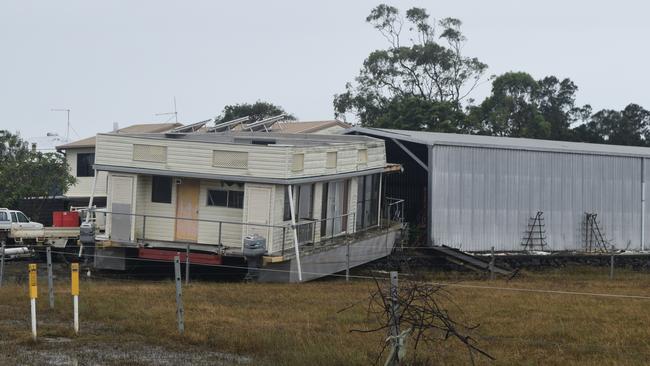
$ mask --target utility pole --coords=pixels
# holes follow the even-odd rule
[[[65,135],[66,141],[69,141],[70,123],[70,111],[72,111],[68,108],[64,109],[59,109],[53,108],[55,109],[51,109],[51,111],[63,112],[67,112],[67,120],[66,137]]]

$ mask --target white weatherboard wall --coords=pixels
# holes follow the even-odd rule
[[[182,140],[130,137],[106,134],[98,134],[97,142],[96,164],[133,168],[168,170],[179,172],[275,178],[292,178],[352,172],[365,169],[382,168],[385,163],[385,151],[383,141],[353,142],[338,143],[327,146],[296,147],[290,146],[268,146],[201,142]],[[241,152],[248,152],[248,165],[246,169],[213,166],[214,150],[220,151]],[[166,160],[160,162],[133,160],[133,145],[145,145],[166,147]],[[334,150],[339,154],[336,169],[325,169],[326,153]],[[304,170],[292,171],[292,158],[296,153],[304,153]],[[358,149],[368,149],[368,163],[361,167],[357,163],[357,153]]]
[[[435,145],[433,149],[433,205],[431,218],[433,241],[435,245],[447,245],[469,251],[488,251],[492,245],[497,250],[522,250],[522,242],[529,220],[538,210],[544,213],[548,250],[578,250],[584,246],[584,212],[595,212],[605,238],[618,248],[641,249],[642,170],[646,183],[650,178],[650,171],[642,169],[643,158],[589,154],[547,152],[475,147]],[[646,206],[646,244],[649,211]]]
[[[66,151],[66,157],[69,167],[70,174],[76,178],[77,182],[68,189],[64,194],[68,197],[91,197],[92,187],[94,177],[76,177],[77,169],[77,153],[95,153],[95,148],[85,148],[83,149],[70,149]],[[107,184],[107,172],[99,171],[97,177],[97,184],[95,190],[95,197],[105,197],[107,194],[106,188]]]

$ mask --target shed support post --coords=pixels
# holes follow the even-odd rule
[[[432,247],[435,244],[433,238],[433,145],[427,145],[428,151],[428,170],[427,180],[428,178],[427,187],[427,244]]]
[[[640,241],[641,239],[640,247],[641,251],[645,251],[645,201],[646,193],[645,170],[645,158],[641,158],[641,218]]]
[[[287,186],[288,191],[288,195],[290,206],[291,220],[292,228],[294,243],[294,247],[298,272],[298,281],[302,283],[302,270],[301,266],[299,248],[299,244],[296,225],[296,218],[294,202],[293,193],[293,188],[292,184]]]

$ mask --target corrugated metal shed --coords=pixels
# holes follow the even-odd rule
[[[364,128],[354,127],[351,132],[383,138],[387,141],[399,141],[425,145],[428,150],[426,158],[422,153],[416,155],[427,165],[429,170],[427,186],[433,192],[426,211],[430,242],[435,245],[443,244],[469,251],[487,251],[493,246],[498,250],[510,251],[523,249],[522,243],[530,218],[538,211],[544,211],[548,250],[582,250],[585,240],[585,212],[597,213],[599,224],[606,238],[618,248],[641,249],[646,248],[645,241],[647,209],[645,205],[645,182],[650,178],[645,159],[650,157],[650,149],[646,148],[526,139]],[[389,162],[398,163],[403,161],[393,161],[391,156],[386,156]]]

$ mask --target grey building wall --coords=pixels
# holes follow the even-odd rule
[[[597,154],[539,151],[480,147],[433,145],[433,185],[431,225],[432,240],[435,245],[446,245],[469,251],[487,251],[493,246],[498,250],[522,250],[522,242],[529,220],[538,210],[544,212],[548,250],[580,250],[584,245],[584,212],[597,212],[600,226],[608,240],[618,248],[641,249],[641,229],[643,216],[648,217],[648,210],[642,215],[642,182],[648,180],[648,169],[643,169],[643,157],[617,156]]]

